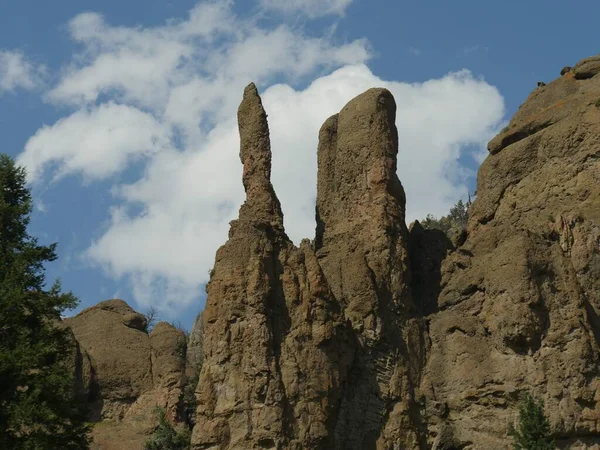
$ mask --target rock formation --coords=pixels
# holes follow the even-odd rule
[[[367,448],[379,441],[418,446],[420,421],[409,413],[414,406],[414,383],[418,376],[418,366],[407,360],[407,341],[420,338],[418,324],[407,321],[413,308],[410,292],[410,276],[407,247],[408,235],[404,220],[404,192],[396,174],[397,137],[394,99],[386,89],[372,89],[348,104],[340,114],[329,119],[320,132],[317,211],[318,225],[314,248],[305,240],[297,249],[284,234],[282,210],[270,182],[270,148],[266,116],[254,84],[247,87],[238,113],[246,200],[231,228],[228,242],[218,251],[203,318],[204,334],[204,359],[197,394],[199,407],[192,441],[195,448],[251,448],[296,449]]]
[[[325,122],[319,133],[315,239],[295,246],[285,234],[282,208],[271,184],[271,153],[267,118],[255,85],[247,86],[238,113],[245,198],[237,220],[231,221],[228,241],[219,249],[207,288],[206,309],[197,318],[187,344],[183,332],[161,322],[148,335],[146,319],[120,300],[107,300],[65,321],[75,336],[73,365],[77,380],[76,394],[89,399],[96,422],[117,424],[112,428],[95,427],[96,449],[140,448],[152,424],[153,407],[164,406],[172,422],[183,420],[184,383],[201,368],[191,448],[217,450],[278,449],[400,450],[509,449],[508,424],[515,420],[519,395],[527,390],[543,400],[559,449],[600,449],[600,74],[600,55],[561,70],[561,77],[534,90],[505,129],[488,144],[489,154],[478,172],[477,194],[466,230],[453,242],[440,230],[426,230],[416,221],[408,230],[405,223],[405,193],[395,171],[398,148],[394,99],[386,89],[369,89]]]
[[[278,449],[331,448],[334,438],[330,421],[337,410],[348,367],[353,355],[346,324],[330,290],[317,260],[307,240],[297,249],[290,241],[283,230],[283,215],[270,181],[271,157],[268,126],[260,98],[254,85],[248,85],[238,112],[241,143],[240,157],[244,166],[243,179],[247,199],[240,209],[239,219],[232,222],[228,242],[217,251],[214,270],[207,288],[208,294],[206,308],[203,313],[204,356],[200,380],[197,391],[198,409],[192,438],[193,448]]]
[[[397,136],[394,99],[386,89],[372,89],[355,98],[324,124],[319,133],[316,238],[295,248],[284,232],[282,209],[270,183],[271,155],[266,115],[254,84],[247,87],[238,112],[246,200],[230,230],[228,242],[218,250],[202,320],[204,357],[197,392],[197,420],[192,439],[193,449],[509,449],[508,424],[515,419],[519,394],[527,390],[544,399],[556,442],[563,448],[589,448],[600,443],[600,392],[598,359],[600,355],[600,119],[600,58],[593,56],[562,72],[560,78],[534,90],[505,130],[489,143],[489,155],[479,170],[477,194],[465,235],[453,243],[440,231],[423,229],[418,222],[406,230],[404,191],[396,175]]]
[[[102,422],[101,426],[94,427],[94,444],[98,449],[140,448],[154,425],[156,406],[165,408],[168,418],[174,422],[181,420],[181,401],[186,369],[186,336],[166,322],[159,322],[148,335],[146,318],[132,309],[123,300],[108,300],[84,310],[76,316],[64,320],[65,324],[71,328],[76,339],[76,377],[78,394],[87,395],[91,422]]]
[[[189,377],[194,377],[197,371],[201,368],[204,357],[203,350],[203,334],[204,336],[202,314],[200,312],[197,316],[194,322],[187,342],[186,367],[186,375]]]
[[[405,223],[405,193],[396,174],[396,157],[398,149],[398,137],[395,122],[396,105],[390,92],[384,89],[370,89],[347,104],[339,113],[326,121],[319,133],[318,163],[316,255],[337,303],[352,327],[355,357],[348,382],[344,389],[340,411],[335,420],[336,448],[367,448],[390,441],[415,446],[419,440],[418,425],[409,414],[414,402],[413,390],[416,373],[411,371],[411,363],[408,359],[406,333],[419,324],[408,324],[407,320],[414,308],[410,291],[410,274],[408,258],[408,234]],[[401,423],[404,430],[399,437],[396,427]]]
[[[467,241],[444,261],[437,313],[428,317],[430,346],[421,391],[427,400],[426,419],[433,448],[507,448],[506,427],[515,415],[515,402],[520,391],[530,390],[543,399],[558,443],[563,448],[590,448],[577,443],[600,443],[600,394],[598,357],[600,348],[600,167],[600,57],[582,60],[560,78],[533,92],[511,121],[509,127],[489,143],[490,154],[479,170],[476,198],[469,223]],[[444,404],[440,414],[435,409]]]

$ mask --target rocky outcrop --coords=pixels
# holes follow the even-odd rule
[[[443,263],[438,311],[428,317],[430,346],[421,392],[426,401],[426,416],[432,448],[508,448],[506,433],[508,423],[515,418],[515,404],[520,392],[527,390],[544,399],[557,442],[563,448],[596,448],[600,442],[599,328],[600,288],[600,134],[600,83],[598,57],[582,60],[560,78],[533,92],[511,121],[508,128],[489,143],[490,154],[479,170],[477,196],[469,223],[467,241]],[[577,446],[578,440],[591,446]]]
[[[600,55],[597,55],[584,59],[575,65],[574,70],[574,77],[581,80],[588,79],[593,77],[600,72]]]
[[[438,229],[426,229],[416,220],[411,226],[409,232],[409,251],[411,271],[411,284],[414,304],[417,310],[416,315],[421,316],[428,316],[438,311],[438,298],[441,290],[442,268],[442,263],[449,252],[456,249],[446,233]]]
[[[131,309],[123,300],[107,300],[83,311],[76,316],[65,320],[66,324],[70,326],[80,346],[89,354],[94,368],[97,387],[97,404],[93,406],[97,416],[109,419],[122,419],[127,410],[143,392],[150,390],[153,386],[150,355],[151,348],[147,333],[144,330],[145,318]]]
[[[201,367],[204,359],[203,346],[203,337],[204,333],[203,326],[202,313],[199,313],[194,322],[187,341],[186,368],[186,375],[189,377],[194,377],[196,373]]]
[[[285,449],[344,449],[398,446],[414,448],[425,445],[423,427],[419,420],[414,395],[420,365],[408,356],[420,356],[422,323],[410,317],[416,311],[411,298],[407,231],[404,220],[404,191],[396,175],[397,136],[394,99],[386,89],[372,89],[349,103],[343,110],[328,120],[320,131],[316,238],[312,246],[305,240],[297,249],[285,234],[281,209],[270,182],[270,149],[266,116],[254,84],[247,87],[238,114],[244,171],[243,180],[247,198],[240,210],[239,219],[232,222],[228,242],[219,249],[207,292],[207,303],[203,314],[204,358],[197,392],[198,408],[192,441],[193,448],[236,449],[260,448]]]
[[[283,214],[270,182],[271,156],[266,114],[254,85],[248,85],[238,112],[241,147],[240,157],[244,166],[243,179],[247,199],[240,209],[239,219],[232,222],[228,242],[218,250],[214,269],[207,289],[208,297],[202,319],[204,332],[204,357],[197,393],[198,406],[192,439],[193,449],[247,449],[253,448],[276,449],[331,448],[333,437],[331,422],[338,407],[342,385],[346,379],[347,369],[353,356],[346,325],[315,256],[307,240],[297,249],[290,241],[283,230]]]
[[[230,228],[228,241],[218,250],[207,290],[206,308],[197,319],[187,344],[182,332],[162,322],[148,335],[145,319],[120,300],[107,300],[67,320],[78,343],[72,358],[78,381],[76,392],[92,400],[99,420],[114,419],[130,428],[144,423],[155,404],[166,408],[172,421],[180,420],[185,381],[200,367],[192,449],[292,449],[465,450],[510,448],[507,425],[515,419],[518,397],[527,390],[544,400],[556,442],[560,449],[596,449],[600,447],[600,80],[599,57],[589,58],[561,71],[561,77],[534,90],[507,127],[487,145],[490,154],[479,169],[477,191],[466,230],[452,241],[440,231],[425,229],[417,222],[405,227],[405,193],[396,174],[398,143],[393,96],[386,89],[369,89],[325,122],[319,133],[315,239],[296,246],[286,237],[282,208],[271,184],[271,152],[267,117],[255,85],[246,87],[238,112],[245,201]],[[120,427],[119,441],[131,449],[138,445],[126,435]]]
[[[440,231],[426,230],[417,222],[406,230],[404,192],[396,174],[397,137],[394,99],[386,89],[371,89],[348,103],[338,114],[329,118],[319,132],[316,237],[296,248],[285,235],[282,210],[270,182],[271,154],[266,116],[254,84],[247,87],[238,114],[246,200],[230,229],[229,240],[217,253],[202,321],[204,358],[197,392],[198,408],[192,443],[194,449],[509,449],[508,424],[515,419],[518,396],[527,390],[544,399],[556,441],[563,448],[592,448],[600,442],[599,370],[600,342],[600,83],[598,57],[591,57],[561,72],[561,78],[537,88],[520,108],[508,127],[489,143],[489,156],[479,170],[477,193],[466,232],[452,242]]]
[[[166,322],[159,322],[148,335],[146,318],[132,309],[122,300],[115,299],[102,302],[63,322],[72,329],[76,341],[75,368],[77,392],[82,396],[86,396],[90,412],[90,421],[99,423],[93,430],[94,448],[109,450],[119,448],[123,445],[134,448],[141,447],[155,423],[155,407],[165,408],[169,420],[176,422],[182,420],[181,401],[185,381],[186,361],[186,335]]]
[[[413,391],[416,373],[411,372],[408,357],[407,329],[418,324],[407,325],[407,320],[414,308],[410,291],[410,274],[408,256],[408,234],[405,223],[405,194],[396,174],[396,159],[398,148],[398,137],[395,122],[396,105],[390,92],[384,89],[370,89],[347,104],[339,113],[326,121],[319,133],[318,164],[316,254],[334,296],[351,326],[354,340],[355,360],[351,367],[350,379],[344,391],[335,430],[336,437],[335,448],[367,448],[392,445],[417,447],[419,442],[419,425],[410,414],[415,405]]]

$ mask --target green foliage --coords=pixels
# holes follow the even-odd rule
[[[596,107],[600,108],[600,98],[596,100],[595,105]]]
[[[555,448],[554,443],[550,436],[551,432],[549,423],[544,414],[544,408],[543,401],[535,399],[530,393],[526,393],[519,406],[519,417],[516,426],[511,424],[509,428],[509,435],[513,437],[514,450],[552,450]]]
[[[167,420],[165,412],[163,408],[157,408],[158,423],[151,436],[146,442],[144,446],[144,450],[189,450],[190,446],[191,432],[187,428],[179,431],[175,429],[173,425]]]
[[[448,215],[437,218],[429,213],[424,220],[419,221],[422,226],[426,229],[437,229],[442,231],[451,239],[457,236],[466,229],[469,216],[469,213],[472,203],[470,194],[466,203],[461,198],[454,206],[450,208]]]
[[[83,410],[75,396],[74,370],[68,366],[74,354],[70,331],[60,325],[61,313],[76,306],[77,300],[72,293],[62,293],[58,280],[49,290],[45,289],[44,263],[56,260],[56,244],[41,246],[27,231],[32,202],[29,190],[26,186],[26,174],[24,169],[16,166],[10,157],[0,154],[0,448],[16,450],[61,449],[85,449],[89,446],[88,431]]]

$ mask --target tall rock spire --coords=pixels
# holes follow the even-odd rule
[[[373,88],[354,98],[336,115],[329,118],[319,132],[318,161],[316,253],[332,292],[340,303],[357,339],[356,358],[351,369],[353,383],[346,388],[335,425],[336,449],[382,448],[416,448],[423,443],[423,434],[413,419],[418,413],[413,399],[416,376],[409,370],[408,347],[417,354],[421,351],[418,336],[412,343],[404,336],[419,335],[419,324],[408,320],[412,307],[405,212],[405,194],[397,175],[398,136],[395,122],[396,104],[389,90]]]
[[[279,200],[275,194],[270,180],[271,174],[271,151],[267,116],[264,110],[261,99],[255,86],[252,82],[245,88],[242,101],[238,110],[238,119],[240,139],[240,158],[243,165],[243,183],[246,194],[246,200],[240,211],[240,219],[272,226],[283,230],[283,216]]]
[[[338,115],[329,118],[322,127],[319,134],[318,165],[316,250],[336,298],[347,304],[347,313],[356,328],[364,327],[376,341],[381,332],[377,311],[382,304],[378,293],[385,291],[390,295],[385,307],[400,313],[412,307],[407,285],[410,280],[407,253],[407,230],[404,219],[405,194],[396,172],[397,165],[398,137],[395,121],[396,104],[389,90],[373,88],[350,101]],[[350,277],[342,276],[342,266],[347,270],[353,267],[360,272]],[[366,297],[358,294],[367,290],[373,294]]]
[[[296,248],[285,235],[280,204],[270,183],[271,155],[266,115],[255,86],[251,84],[246,88],[238,113],[241,146],[240,155],[244,167],[243,176],[246,199],[239,212],[239,219],[232,223],[228,242],[219,249],[207,291],[206,307],[202,316],[204,356],[197,392],[198,406],[191,444],[193,449],[284,449],[295,450],[332,448],[334,436],[331,422],[338,408],[341,391],[353,353],[347,326],[308,241]]]

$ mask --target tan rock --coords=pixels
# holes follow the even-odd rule
[[[346,329],[315,256],[307,241],[298,249],[288,240],[283,228],[283,214],[270,182],[271,158],[268,127],[264,110],[254,84],[246,88],[238,113],[241,143],[240,157],[244,166],[243,184],[246,191],[246,200],[240,209],[239,219],[232,222],[228,242],[217,251],[215,266],[207,288],[208,296],[203,316],[203,358],[201,376],[197,391],[198,406],[192,440],[193,448],[214,449],[284,448],[288,449],[329,448],[334,439],[329,424],[331,413],[336,410],[341,388],[352,353],[348,348]]]
[[[594,104],[600,96],[600,79],[595,78],[597,58],[590,58],[577,64],[572,71],[530,95],[512,120],[507,130],[489,142],[490,155],[480,167],[476,198],[465,244],[443,263],[439,312],[430,316],[429,335],[431,342],[421,392],[426,400],[426,418],[431,448],[509,448],[506,425],[516,418],[517,393],[529,390],[545,400],[546,410],[561,448],[594,448],[599,439],[589,437],[598,433],[598,381],[600,282],[600,162],[599,154],[600,111]],[[448,404],[443,416],[437,413],[435,404]]]
[[[101,417],[108,419],[121,419],[129,407],[142,393],[151,389],[153,385],[150,356],[151,348],[147,333],[137,328],[128,325],[132,320],[136,325],[143,320],[134,317],[137,313],[121,300],[107,300],[83,311],[76,316],[65,321],[72,329],[78,342],[88,353],[93,363],[101,401]]]
[[[576,64],[574,68],[574,74],[575,78],[580,79],[587,79],[592,77],[599,73],[600,73],[600,55],[596,55],[588,58],[586,58]]]
[[[396,173],[396,158],[398,150],[398,137],[395,122],[396,105],[390,92],[384,89],[370,89],[348,103],[339,114],[328,119],[320,130],[318,156],[317,216],[316,253],[335,298],[341,303],[345,317],[350,321],[357,341],[357,355],[352,368],[352,381],[345,390],[335,431],[336,437],[335,448],[418,448],[420,437],[419,426],[411,419],[411,411],[415,408],[413,394],[416,373],[411,373],[404,328],[409,314],[415,310],[410,293],[410,274],[408,256],[408,233],[405,223],[405,193]]]
[[[204,357],[203,350],[203,337],[204,333],[203,326],[202,313],[199,313],[194,322],[187,342],[186,367],[186,375],[192,378],[202,365]]]
[[[124,301],[115,299],[102,302],[64,321],[72,330],[76,339],[75,371],[78,391],[90,401],[90,420],[95,423],[92,434],[94,440],[93,449],[114,450],[125,448],[141,448],[156,423],[155,408],[160,407],[165,409],[170,420],[175,423],[182,421],[182,397],[186,367],[186,338],[184,333],[165,322],[159,322],[149,335],[145,330],[147,323],[146,318],[129,307]]]

